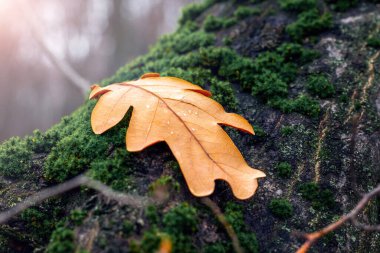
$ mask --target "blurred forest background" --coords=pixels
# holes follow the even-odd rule
[[[81,75],[92,83],[98,82],[114,73],[118,68],[137,56],[145,53],[151,44],[161,35],[175,30],[181,7],[191,2],[196,2],[200,0],[42,0],[0,0],[0,89],[0,143],[6,139],[15,135],[22,136],[30,133],[35,129],[45,130],[59,121],[62,116],[68,114],[77,108],[85,99],[79,89],[72,85],[62,72],[54,66],[44,50],[31,26],[31,21],[35,21],[35,27],[40,33],[40,38],[43,42],[56,57],[67,62]]]

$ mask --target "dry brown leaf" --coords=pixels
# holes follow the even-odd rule
[[[222,106],[210,98],[211,94],[200,87],[184,80],[173,77],[161,77],[156,73],[147,73],[138,80],[112,84],[103,88],[96,85],[92,86],[92,91],[89,99],[100,97],[92,113],[91,120],[93,131],[97,134],[101,134],[121,121],[130,107],[133,107],[131,119],[126,136],[126,142],[127,150],[132,152],[141,150],[158,142],[165,141],[178,161],[191,193],[198,197],[210,195],[214,191],[216,179],[226,180],[230,185],[235,196],[240,199],[245,199],[251,197],[257,189],[257,178],[266,176],[263,172],[249,167],[233,142],[219,124],[233,127],[248,133],[254,134],[252,126],[240,115],[225,112]]]

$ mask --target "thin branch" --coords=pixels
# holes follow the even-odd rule
[[[112,189],[98,181],[91,179],[84,175],[80,175],[60,184],[44,189],[31,196],[20,202],[13,207],[5,211],[0,213],[0,224],[4,224],[10,219],[30,207],[36,205],[49,198],[66,192],[81,186],[87,186],[87,187],[98,191],[108,198],[115,200],[121,205],[129,205],[137,208],[141,208],[145,206],[149,203],[149,199],[139,196],[132,195],[114,191]]]
[[[43,38],[43,34],[40,30],[38,21],[33,12],[30,11],[25,8],[24,4],[29,3],[26,1],[17,1],[19,8],[22,12],[23,16],[28,24],[30,25],[30,30],[40,47],[53,64],[57,67],[66,78],[70,80],[73,85],[80,90],[85,97],[90,87],[90,81],[87,80],[74,70],[69,63],[55,55],[45,42]],[[31,8],[31,6],[28,7]]]
[[[136,195],[133,195],[120,192],[117,192],[113,190],[99,181],[84,176],[85,178],[84,185],[88,187],[98,191],[103,195],[108,198],[116,201],[121,205],[127,205],[132,206],[138,208],[142,208],[148,205],[151,201],[149,198]]]
[[[353,225],[356,227],[365,231],[371,232],[380,231],[380,224],[378,225],[370,225],[361,223],[355,219],[353,220],[352,221]]]
[[[357,217],[359,213],[368,203],[371,199],[380,194],[380,185],[379,185],[368,193],[364,195],[358,203],[348,214],[344,215],[337,221],[325,227],[318,231],[311,233],[294,233],[297,235],[305,238],[306,240],[304,244],[297,250],[297,253],[306,253],[314,243],[327,234],[339,228],[347,222],[350,221],[357,227],[366,231],[380,231],[380,225],[368,225],[362,224],[357,221]]]
[[[244,251],[241,246],[238,238],[233,228],[224,215],[216,203],[211,200],[210,198],[206,197],[201,199],[201,202],[210,208],[219,221],[224,227],[227,233],[231,239],[234,250],[237,253],[243,253]]]

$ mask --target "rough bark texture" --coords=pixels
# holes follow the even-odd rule
[[[227,130],[251,166],[262,169],[268,176],[259,181],[259,190],[253,198],[246,201],[236,201],[226,183],[219,181],[211,199],[216,202],[232,225],[245,252],[293,252],[303,242],[291,236],[293,230],[313,231],[329,223],[352,208],[364,193],[380,183],[380,80],[377,72],[380,66],[380,8],[376,1],[313,1],[307,0],[289,1],[219,1],[215,0],[189,7],[185,10],[176,33],[164,37],[144,56],[123,67],[103,84],[135,79],[145,72],[153,72],[180,77],[212,90],[215,98],[229,110],[243,114],[253,125],[257,133],[254,137],[234,131]],[[168,237],[173,244],[173,252],[232,252],[232,243],[225,230],[211,211],[197,198],[190,194],[174,158],[165,144],[158,144],[139,153],[126,153],[124,139],[129,116],[120,125],[99,137],[91,132],[89,117],[95,102],[89,101],[71,115],[45,133],[38,132],[24,139],[14,138],[0,145],[0,209],[4,210],[48,185],[56,184],[83,172],[118,190],[160,199],[160,203],[141,209],[118,205],[93,191],[82,189],[48,200],[41,205],[30,209],[0,227],[0,252],[155,252],[161,241]],[[312,247],[315,252],[380,252],[380,233],[364,233],[349,224]],[[369,204],[362,215],[362,221],[374,224],[380,222],[379,199]]]

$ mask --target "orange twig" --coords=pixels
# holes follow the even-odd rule
[[[315,232],[311,233],[306,233],[298,234],[306,239],[305,243],[297,250],[297,253],[306,253],[312,245],[322,237],[327,234],[339,228],[344,224],[349,221],[355,226],[363,230],[368,231],[380,231],[380,225],[373,225],[375,226],[363,224],[357,221],[357,216],[359,213],[367,204],[371,199],[380,194],[380,185],[379,185],[368,193],[364,195],[355,207],[347,214],[343,216],[335,222]]]

